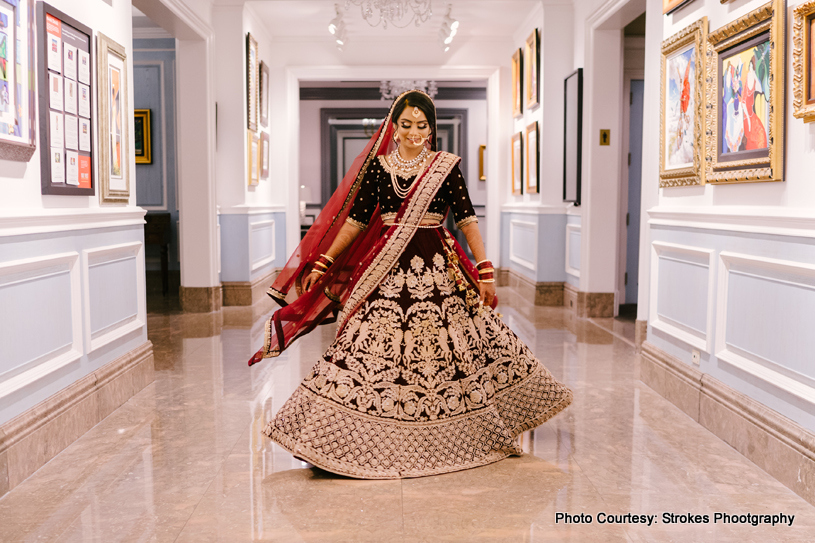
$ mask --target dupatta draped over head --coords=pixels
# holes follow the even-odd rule
[[[323,323],[332,322],[333,314],[339,313],[339,330],[384,277],[412,237],[433,197],[446,176],[459,160],[457,156],[444,152],[437,153],[403,202],[393,226],[384,231],[379,206],[375,210],[365,230],[338,256],[325,274],[306,293],[301,282],[312,270],[314,261],[328,251],[348,217],[366,171],[378,156],[390,153],[395,147],[392,115],[396,104],[406,94],[422,91],[413,90],[402,94],[392,104],[388,114],[363,151],[354,161],[341,182],[267,293],[282,306],[266,323],[264,346],[249,361],[250,366],[265,358],[276,357],[296,339]],[[458,261],[472,287],[478,274],[460,246],[450,237],[451,249],[458,254]]]

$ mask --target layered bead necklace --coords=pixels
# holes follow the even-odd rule
[[[418,179],[418,175],[406,188],[402,188],[397,179],[397,172],[406,178],[421,171],[425,162],[429,156],[429,150],[423,146],[421,151],[414,159],[408,160],[403,159],[400,154],[398,148],[391,152],[389,156],[390,162],[392,167],[391,172],[391,180],[394,191],[400,199],[404,199],[409,193]]]

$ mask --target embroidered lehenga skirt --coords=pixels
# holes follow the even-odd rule
[[[572,391],[557,381],[491,308],[472,312],[452,279],[442,237],[437,229],[419,229],[391,271],[350,319],[323,356],[266,428],[264,433],[299,458],[328,471],[357,478],[384,479],[425,476],[476,467],[522,453],[516,438],[524,431],[536,427],[569,405]]]

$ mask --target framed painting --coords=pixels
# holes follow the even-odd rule
[[[512,95],[513,99],[513,116],[517,118],[523,115],[523,57],[521,49],[519,49],[512,55],[512,69],[513,91]]]
[[[540,170],[539,163],[539,131],[538,122],[536,121],[526,127],[526,147],[525,151],[526,161],[526,172],[525,193],[539,193],[539,174]]]
[[[91,29],[42,1],[38,6],[37,16],[39,31],[38,53],[42,61],[38,63],[41,185],[41,194],[75,195],[86,196],[95,194],[93,130],[94,112],[91,104],[93,91],[91,78],[92,52],[91,42],[93,34]]]
[[[486,145],[480,145],[478,153],[479,181],[486,181],[485,166],[485,159]]]
[[[134,112],[134,146],[135,160],[136,164],[152,164],[152,144],[151,121],[151,109],[136,109]]]
[[[254,37],[249,33],[247,33],[247,67],[246,65],[247,82],[248,129],[254,131],[258,130],[259,98],[259,68],[258,43]]]
[[[783,181],[784,149],[785,37],[785,0],[773,0],[729,24],[710,33],[708,37],[706,102],[709,106],[706,115],[706,133],[705,178],[707,183],[725,183]]]
[[[815,121],[815,39],[815,0],[811,0],[797,6],[794,10],[793,37],[793,81],[794,117],[802,119],[806,123]]]
[[[539,48],[540,40],[540,35],[538,29],[535,29],[527,39],[525,44],[524,63],[525,73],[524,71],[525,89],[524,97],[525,99],[525,107],[528,109],[538,106],[540,102],[539,96],[540,90],[540,52]]]
[[[260,122],[263,127],[267,127],[269,122],[269,86],[270,70],[268,66],[265,62],[261,62],[259,75],[260,79],[259,93]]]
[[[97,68],[99,119],[99,160],[100,202],[105,203],[128,203],[130,194],[129,155],[129,127],[128,102],[127,61],[125,48],[101,33],[97,34],[97,51],[98,59]]]
[[[33,0],[0,0],[0,159],[27,163],[32,157],[36,148],[36,107],[34,83],[35,47]]]
[[[663,14],[666,15],[671,13],[677,10],[687,4],[694,0],[663,0]]]
[[[699,185],[704,184],[703,154],[705,150],[703,118],[704,107],[704,50],[706,46],[707,18],[704,17],[664,41],[662,45],[661,62],[660,155],[660,187]]]
[[[511,140],[512,152],[512,193],[518,195],[523,193],[523,134],[519,131],[517,134],[513,135]]]
[[[579,206],[581,202],[582,164],[583,85],[583,72],[580,68],[564,79],[564,149],[563,182],[563,202],[572,202],[575,206]]]
[[[255,186],[259,184],[259,139],[256,133],[252,130],[247,130],[247,168],[248,186]]]
[[[260,160],[261,164],[260,169],[260,177],[263,179],[268,179],[270,167],[269,159],[270,155],[270,138],[268,132],[262,132],[260,138]]]

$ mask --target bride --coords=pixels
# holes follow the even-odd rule
[[[571,403],[572,391],[557,381],[493,310],[496,301],[493,265],[488,261],[457,155],[436,151],[436,112],[430,96],[413,90],[398,97],[384,122],[356,161],[269,291],[282,306],[266,324],[265,344],[249,364],[278,355],[298,337],[336,317],[336,339],[263,432],[297,457],[333,473],[367,479],[385,479],[431,475],[475,467],[522,453],[515,438],[558,413]],[[477,263],[473,265],[442,223],[449,208],[465,236]]]

